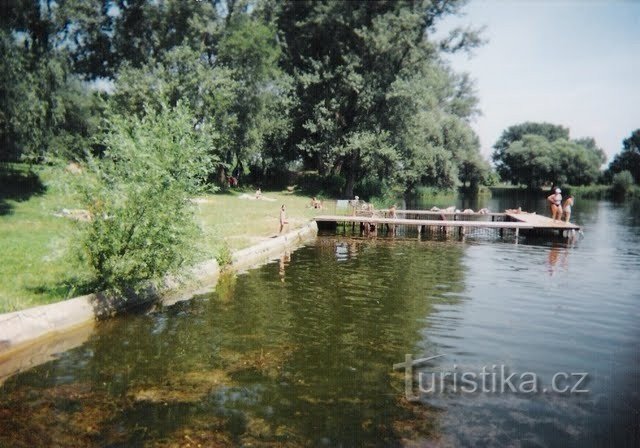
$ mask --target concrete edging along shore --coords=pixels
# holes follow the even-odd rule
[[[13,357],[28,348],[41,344],[45,345],[49,339],[77,330],[82,327],[87,327],[87,338],[97,319],[126,310],[125,306],[117,306],[110,308],[111,304],[105,303],[100,294],[90,294],[63,301],[0,315],[0,385],[5,379]],[[288,249],[296,247],[317,234],[317,224],[311,220],[301,228],[259,243],[246,249],[235,251],[232,256],[232,263],[228,269],[235,271],[242,271],[265,262]],[[216,260],[210,260],[199,264],[190,270],[189,281],[186,287],[172,280],[166,280],[167,288],[161,292],[161,303],[167,305],[190,298],[196,293],[211,289],[217,282],[220,270]],[[12,366],[14,372],[36,365],[28,360],[22,360],[23,356],[16,356],[19,365]],[[132,305],[139,306],[152,300],[147,298]],[[42,350],[36,350],[39,358],[46,360],[47,356],[42,354]],[[51,346],[59,347],[59,343]]]

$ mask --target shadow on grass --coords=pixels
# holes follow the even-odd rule
[[[21,167],[16,168],[11,165],[0,163],[0,216],[12,213],[13,206],[7,201],[11,200],[16,201],[25,201],[36,195],[43,195],[46,189],[37,174],[29,169]]]
[[[93,280],[82,279],[77,277],[70,277],[55,283],[50,283],[29,287],[27,287],[27,290],[33,293],[54,298],[68,299],[92,293],[97,290],[97,283]]]
[[[90,294],[94,294],[91,301],[97,319],[103,319],[124,313],[145,313],[154,308],[158,303],[160,296],[159,290],[153,286],[149,286],[138,292],[131,290],[118,294],[111,292],[101,292],[98,284],[95,280],[91,280],[74,277],[70,277],[62,281],[51,284],[44,284],[26,288],[32,293],[62,300],[66,300]]]

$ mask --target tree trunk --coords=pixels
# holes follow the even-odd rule
[[[217,181],[219,185],[220,186],[224,188],[225,187],[227,182],[226,177],[225,170],[224,166],[220,165],[219,164],[217,171]]]
[[[345,198],[350,199],[354,198],[355,175],[355,171],[351,168],[349,169],[348,169],[346,175],[347,173],[345,188],[344,192],[345,196]]]

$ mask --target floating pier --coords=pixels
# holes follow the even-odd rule
[[[388,218],[389,210],[378,210],[367,215],[360,212],[354,215],[321,215],[314,218],[318,225],[318,229],[335,230],[339,223],[346,225],[351,224],[354,229],[357,223],[367,234],[372,226],[376,231],[384,226],[391,228],[403,226],[416,228],[419,234],[437,229],[445,233],[456,232],[462,239],[471,229],[495,229],[501,238],[506,230],[514,233],[516,238],[521,234],[538,236],[551,235],[565,237],[570,237],[580,230],[579,226],[532,213],[521,212],[513,213],[473,213],[421,210],[396,210],[396,214],[404,217]]]

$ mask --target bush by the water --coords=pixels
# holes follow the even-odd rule
[[[613,195],[617,198],[621,198],[625,197],[634,185],[634,180],[633,176],[630,171],[625,170],[618,173],[613,176],[612,187],[612,191]]]
[[[132,116],[113,116],[105,139],[106,152],[101,159],[89,158],[88,167],[81,190],[83,199],[93,218],[83,232],[81,243],[84,254],[97,279],[98,287],[117,293],[132,291],[138,292],[141,287],[170,273],[175,274],[183,265],[192,262],[196,253],[195,244],[199,231],[190,197],[201,189],[211,169],[211,161],[202,132],[194,128],[194,120],[187,109],[179,105],[174,109],[165,108],[159,114],[149,109],[143,118]]]

